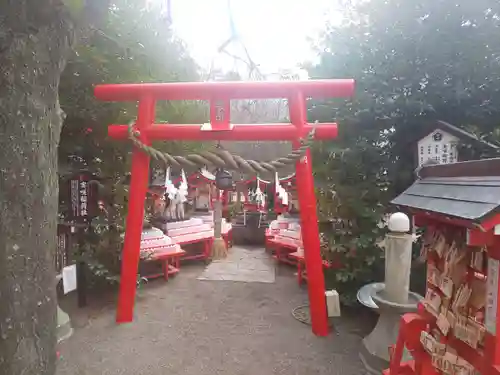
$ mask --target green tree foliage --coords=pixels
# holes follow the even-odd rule
[[[310,115],[313,120],[328,121],[335,119],[341,123],[339,142],[322,144],[316,149],[317,175],[329,186],[320,193],[322,210],[327,215],[335,215],[351,222],[347,235],[334,234],[328,238],[328,248],[352,255],[343,257],[347,262],[343,270],[335,274],[335,282],[347,287],[347,279],[358,279],[358,275],[368,270],[376,270],[383,253],[376,245],[380,232],[374,229],[386,207],[388,200],[406,188],[413,178],[414,163],[413,142],[421,136],[420,127],[430,121],[443,120],[472,131],[480,137],[497,138],[500,115],[500,42],[498,37],[500,30],[500,4],[491,0],[426,0],[415,2],[400,0],[372,0],[346,4],[345,10],[346,17],[341,24],[328,26],[318,47],[319,63],[308,67],[309,75],[314,78],[354,78],[357,83],[356,97],[351,101],[311,102]],[[359,280],[354,284],[362,284],[372,278],[366,275],[365,280]],[[346,249],[356,248],[355,257]],[[335,191],[334,199],[329,191]]]
[[[93,85],[105,83],[126,83],[192,81],[199,80],[198,68],[181,42],[174,37],[166,16],[154,4],[147,6],[145,2],[133,0],[116,0],[111,3],[107,21],[101,28],[90,33],[77,47],[69,61],[61,79],[60,90],[61,105],[66,114],[59,150],[61,193],[61,214],[65,211],[66,195],[65,182],[69,175],[82,169],[94,172],[101,182],[101,193],[105,206],[102,215],[94,220],[94,234],[89,235],[85,260],[100,274],[107,274],[106,267],[95,262],[97,258],[104,263],[115,273],[118,269],[119,263],[117,255],[121,248],[120,236],[123,232],[127,203],[127,182],[132,147],[128,141],[113,141],[107,137],[107,125],[114,123],[126,124],[136,117],[136,103],[105,103],[97,101],[93,95]],[[196,102],[158,102],[156,116],[157,122],[198,123],[206,121],[206,105]],[[201,145],[180,142],[159,142],[155,147],[178,155]]]

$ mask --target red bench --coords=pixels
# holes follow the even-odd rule
[[[298,284],[301,285],[303,281],[307,281],[307,276],[305,267],[305,263],[304,252],[296,252],[288,254],[289,257],[296,260],[297,268],[297,276]],[[323,267],[329,269],[329,268],[338,269],[340,266],[340,264],[333,263],[326,260],[322,260]]]
[[[155,252],[148,256],[142,259],[142,261],[147,262],[160,262],[163,270],[159,273],[144,275],[141,275],[147,279],[151,279],[155,278],[162,277],[166,280],[168,280],[170,276],[174,275],[178,273],[180,269],[180,259],[186,252],[179,247],[174,250],[159,251]]]
[[[279,229],[271,230],[273,229],[266,229],[266,250],[274,252],[273,258],[279,262],[295,266],[297,267],[297,279],[300,286],[307,278],[305,266],[305,260],[303,251],[298,251],[299,246],[297,245],[283,243],[276,240],[274,236],[279,234]],[[337,269],[341,266],[340,262],[331,262],[323,259],[323,267],[330,269],[330,268]]]
[[[188,260],[209,259],[211,252],[211,248],[213,241],[213,236],[203,238],[199,238],[187,241],[175,242],[179,245],[183,247],[196,244],[202,244],[201,252],[191,253],[185,251],[184,255],[181,258],[181,260]]]
[[[278,241],[274,238],[266,238],[266,249],[274,252],[273,257],[275,259],[279,262],[288,264],[296,266],[296,261],[289,258],[289,254],[296,252],[298,250],[298,246],[296,245],[283,243]]]
[[[189,254],[186,252],[181,258],[181,260],[197,260],[201,259],[206,260],[210,258],[211,254],[211,249],[214,239],[213,235],[205,238],[197,239],[186,241],[178,242],[179,245],[184,247],[185,246],[201,243],[203,247],[201,253]],[[222,236],[226,244],[226,248],[231,248],[233,242],[232,233],[232,229],[227,232],[228,233],[223,233]]]

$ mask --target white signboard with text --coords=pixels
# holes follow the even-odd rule
[[[457,146],[459,139],[456,137],[444,131],[437,129],[429,134],[418,142],[418,163],[419,167],[425,164],[431,159],[439,164],[445,164],[457,162],[458,157]]]

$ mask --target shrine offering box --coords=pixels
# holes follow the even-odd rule
[[[432,375],[437,374],[500,374],[500,323],[497,319],[500,309],[498,300],[500,247],[500,159],[488,159],[479,161],[427,166],[419,170],[417,181],[391,203],[412,214],[416,226],[425,229],[420,257],[427,262],[427,282],[425,298],[420,305],[418,313],[407,314],[402,317],[398,340],[390,349],[391,359],[389,368],[383,372],[387,375],[412,374]],[[412,354],[413,361],[400,363],[404,347]]]

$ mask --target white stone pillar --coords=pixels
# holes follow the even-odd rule
[[[389,219],[388,225],[390,232],[386,235],[385,246],[385,285],[384,296],[388,301],[396,303],[404,304],[408,303],[410,277],[411,268],[412,248],[413,236],[407,233],[410,228],[410,221],[407,215],[403,213],[394,213]]]

